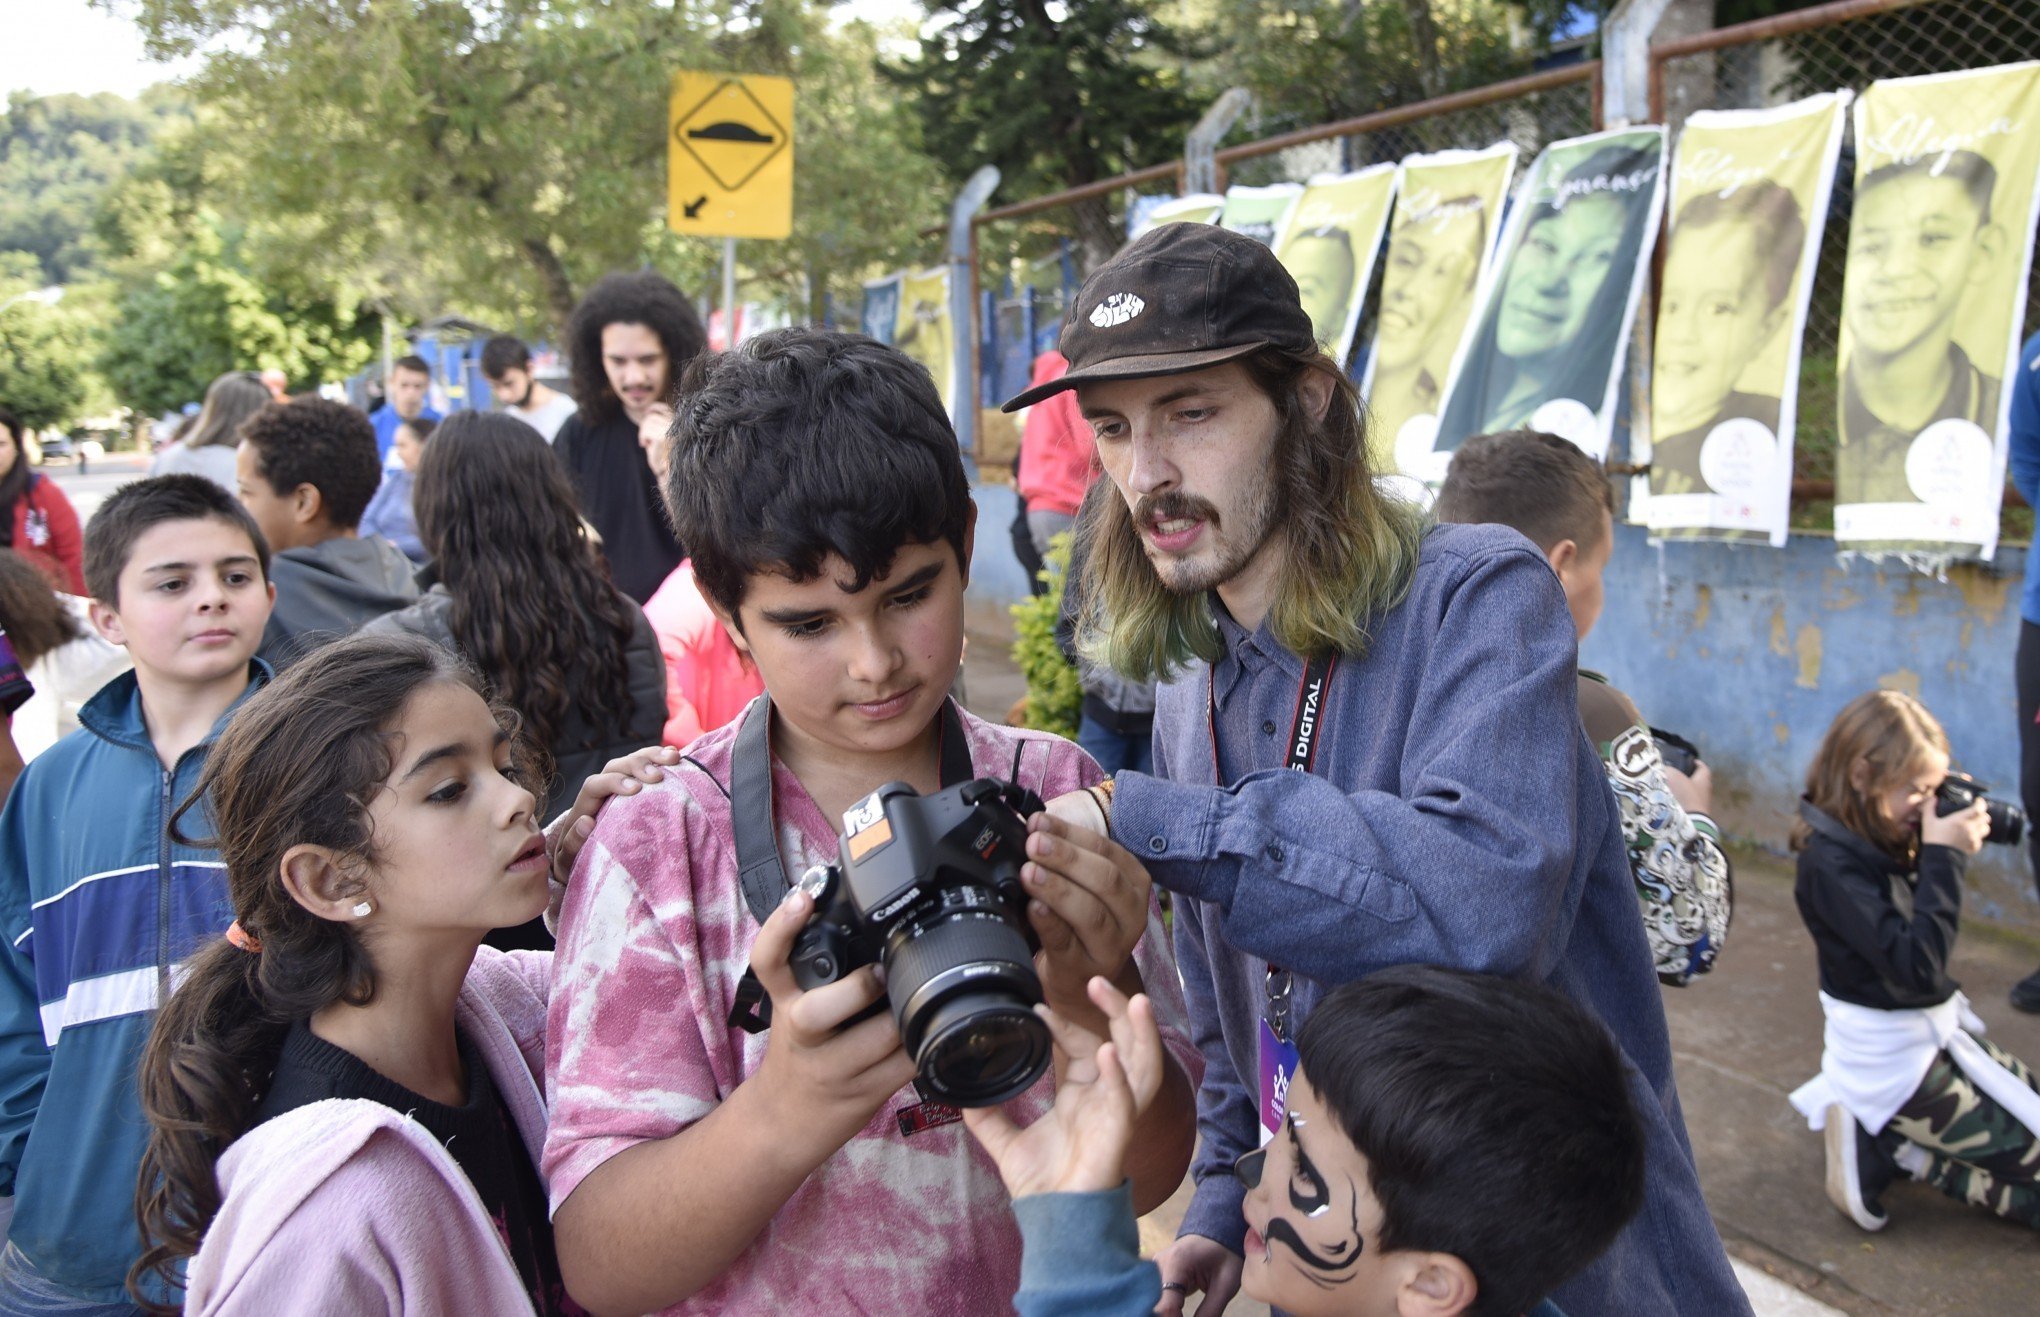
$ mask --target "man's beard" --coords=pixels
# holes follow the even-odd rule
[[[1240,573],[1268,541],[1277,524],[1278,500],[1276,480],[1264,470],[1251,489],[1245,490],[1235,515],[1237,529],[1221,542],[1220,533],[1226,528],[1216,507],[1207,500],[1179,492],[1140,498],[1133,511],[1134,529],[1149,560],[1165,588],[1175,595],[1195,594],[1218,587]],[[1179,558],[1156,551],[1141,531],[1156,520],[1195,518],[1203,521],[1217,549],[1216,556],[1200,560]]]

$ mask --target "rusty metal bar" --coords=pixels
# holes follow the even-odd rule
[[[1173,160],[1168,162],[1082,185],[1077,187],[980,212],[974,219],[975,225],[1017,218],[1109,194],[1122,189],[1167,179],[1180,179],[1183,167],[1182,161]]]
[[[1333,138],[1378,131],[1427,118],[1483,106],[1555,88],[1597,79],[1601,61],[1593,60],[1528,75],[1411,104],[1394,107],[1219,150],[1215,156],[1221,165],[1271,154],[1293,147]]]

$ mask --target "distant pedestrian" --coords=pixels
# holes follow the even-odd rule
[[[423,564],[428,557],[421,542],[413,509],[414,478],[426,444],[437,423],[421,416],[398,426],[393,451],[399,466],[386,472],[360,523],[359,534],[390,540],[412,563]]]
[[[565,421],[573,416],[578,408],[574,399],[537,381],[533,374],[529,348],[518,338],[499,335],[488,340],[484,345],[481,357],[481,370],[494,396],[504,409],[532,426],[550,445]]]
[[[207,477],[231,494],[235,492],[236,449],[241,424],[274,400],[260,378],[249,371],[232,371],[218,376],[206,390],[204,403],[188,433],[156,454],[148,473],[153,476],[186,472]],[[79,465],[84,469],[83,449],[81,444]]]
[[[427,402],[431,380],[431,366],[418,355],[406,355],[394,361],[385,384],[385,401],[369,415],[373,427],[379,461],[385,470],[395,465],[392,451],[397,426],[404,421],[421,417],[437,422],[444,417]]]
[[[25,431],[21,421],[10,411],[0,406],[0,548],[10,548],[33,561],[59,589],[76,596],[85,594],[82,533],[76,512],[60,488],[46,476],[32,470],[23,443]]]
[[[654,405],[669,401],[681,367],[704,349],[706,337],[698,315],[677,286],[649,271],[608,275],[593,286],[574,313],[569,326],[569,346],[578,413],[559,429],[554,445],[578,492],[582,507],[599,535],[617,587],[642,604],[686,557],[668,522],[648,460],[640,445],[639,426]]]
[[[1792,840],[1799,857],[1794,899],[1816,946],[1825,1042],[1819,1074],[1791,1095],[1793,1105],[1826,1135],[1828,1197],[1841,1212],[1868,1232],[1888,1224],[1880,1193],[1902,1174],[2030,1227],[2040,1228],[2040,1098],[2033,1073],[2023,1062],[1981,1037],[1983,1027],[1947,970],[1959,924],[1963,871],[1992,828],[1982,800],[1944,814],[1936,793],[1949,776],[1950,747],[1942,727],[1917,699],[1882,689],[1862,696],[1842,709],[1814,755]]]

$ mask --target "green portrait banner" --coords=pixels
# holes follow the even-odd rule
[[[904,274],[901,281],[893,345],[928,369],[951,417],[955,416],[957,401],[954,379],[953,339],[950,313],[949,272],[946,266],[922,272]]]
[[[1926,559],[1991,555],[1995,550],[2007,452],[2008,374],[2015,366],[2040,192],[2040,61],[1989,69],[1875,82],[1855,108],[1857,167],[1842,306],[1835,531],[1838,545],[1874,553],[1894,552]]]
[[[1144,222],[1137,226],[1129,236],[1136,238],[1153,228],[1163,224],[1179,222],[1216,223],[1226,204],[1225,196],[1209,193],[1199,193],[1167,200],[1155,205],[1148,211]]]
[[[1496,265],[1478,300],[1474,331],[1455,362],[1431,453],[1408,473],[1432,483],[1441,481],[1453,450],[1473,436],[1527,426],[1563,437],[1598,459],[1608,450],[1621,370],[1640,293],[1646,281],[1663,206],[1665,137],[1663,127],[1646,125],[1553,143],[1535,161],[1511,212]]]
[[[1782,545],[1787,533],[1801,340],[1851,92],[1840,91],[1765,110],[1696,112],[1687,119],[1675,153],[1668,210],[1671,217],[1657,310],[1652,369],[1649,498],[1641,519],[1660,537],[1754,541]]]
[[[1384,164],[1348,174],[1315,176],[1305,185],[1274,244],[1277,257],[1297,282],[1303,304],[1321,344],[1342,364],[1348,358],[1394,194],[1396,165]]]
[[[1218,223],[1224,228],[1251,237],[1272,248],[1290,212],[1303,193],[1301,184],[1285,183],[1259,187],[1240,186],[1228,189]]]
[[[1362,386],[1369,408],[1369,446],[1374,470],[1402,470],[1400,454],[1405,451],[1421,462],[1431,453],[1445,382],[1470,324],[1476,296],[1498,246],[1503,208],[1517,163],[1517,147],[1507,142],[1483,151],[1451,151],[1406,157],[1397,168],[1398,180],[1374,337]]]
[[[897,272],[863,284],[863,301],[860,318],[862,333],[883,344],[892,345],[897,328],[903,275]]]

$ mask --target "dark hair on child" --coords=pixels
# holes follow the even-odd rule
[[[19,662],[25,667],[33,665],[38,659],[82,635],[81,628],[58,596],[49,578],[32,562],[9,549],[0,549],[0,631],[5,633]]]
[[[399,422],[399,428],[409,429],[422,446],[429,439],[439,425],[438,421],[422,415]]]
[[[447,620],[458,648],[487,675],[505,700],[522,714],[533,740],[556,755],[607,743],[628,735],[636,707],[629,689],[627,648],[635,629],[632,607],[610,582],[588,533],[566,473],[538,431],[508,413],[461,411],[439,424],[418,466],[413,500],[420,536],[451,599]],[[559,743],[575,700],[580,700],[591,729],[587,746],[564,746]]]
[[[423,357],[415,354],[408,354],[398,358],[392,363],[391,374],[393,375],[398,370],[406,370],[424,375],[429,379],[431,375],[431,366]]]
[[[518,338],[507,335],[497,335],[485,341],[480,358],[480,367],[485,378],[498,379],[511,369],[529,369],[531,357],[527,346]]]
[[[611,324],[643,324],[652,330],[661,341],[668,358],[669,382],[706,347],[706,334],[695,308],[679,288],[655,272],[646,270],[607,274],[589,289],[570,317],[567,334],[573,395],[590,422],[607,422],[619,413],[622,403],[610,385],[602,357],[602,331]]]
[[[750,573],[766,569],[785,570],[798,580],[814,579],[830,553],[849,563],[857,590],[887,571],[903,544],[947,542],[967,572],[965,542],[973,506],[954,431],[928,371],[901,352],[859,335],[803,327],[771,331],[748,339],[732,351],[695,359],[682,379],[671,436],[670,468],[663,492],[676,532],[691,549],[696,580],[708,600],[735,618]]]
[[[256,471],[279,496],[285,496],[306,483],[320,492],[325,517],[336,529],[351,530],[357,526],[382,479],[382,466],[373,425],[365,414],[353,407],[313,396],[282,404],[272,404],[245,421],[240,435],[253,451]]]
[[[1978,228],[1990,222],[1997,175],[1997,168],[1988,158],[1974,151],[1959,149],[1944,153],[1928,153],[1891,161],[1871,171],[1854,190],[1857,203],[1871,191],[1887,182],[1914,175],[1946,177],[1960,184],[1978,212]]]
[[[15,503],[27,489],[33,474],[27,451],[23,445],[25,427],[15,413],[0,406],[0,427],[5,429],[13,441],[15,455],[9,469],[0,473],[0,513],[12,517]]]
[[[1708,226],[1730,221],[1754,239],[1756,254],[1762,262],[1767,309],[1782,305],[1791,289],[1793,276],[1799,267],[1805,243],[1806,227],[1799,201],[1791,191],[1773,180],[1760,179],[1739,185],[1727,195],[1717,190],[1703,193],[1681,207],[1673,228],[1676,240],[1695,241],[1720,240],[1723,234],[1703,235]]]
[[[1517,530],[1546,552],[1569,538],[1584,552],[1598,548],[1604,537],[1603,515],[1614,512],[1613,491],[1603,465],[1572,443],[1549,433],[1520,429],[1470,438],[1455,453],[1433,509],[1439,522],[1504,524]]]
[[[118,582],[138,539],[155,526],[169,521],[216,520],[241,531],[249,538],[266,581],[270,570],[270,550],[262,533],[242,504],[211,479],[191,474],[172,474],[135,481],[116,490],[91,517],[84,535],[84,578],[91,599],[118,608]]]
[[[332,848],[356,874],[374,867],[378,853],[368,808],[394,768],[389,735],[413,695],[435,683],[455,683],[482,693],[480,677],[446,649],[420,638],[359,633],[320,650],[318,662],[298,664],[242,705],[211,751],[196,790],[172,818],[179,836],[190,816],[210,814],[212,839],[225,868],[234,919],[261,949],[250,953],[220,938],[191,957],[180,989],[160,1008],[139,1066],[141,1108],[152,1125],[135,1197],[144,1250],[128,1274],[129,1294],[157,1311],[175,1311],[150,1302],[145,1286],[181,1287],[181,1261],[194,1254],[221,1204],[214,1165],[226,1147],[252,1127],[290,1024],[334,1003],[366,1004],[378,989],[372,959],[355,927],[315,916],[297,904],[280,879],[281,861],[289,849],[306,844]],[[497,721],[511,732],[512,757],[522,766],[530,755],[512,713],[492,704]]]
[[[1303,1076],[1368,1163],[1372,1190],[1383,1209],[1380,1248],[1450,1253],[1470,1267],[1479,1287],[1470,1317],[1517,1317],[1601,1254],[1640,1208],[1645,1190],[1645,1133],[1631,1099],[1622,1058],[1606,1031],[1589,1013],[1549,986],[1431,966],[1401,966],[1339,988],[1318,1004],[1297,1038]]]
[[[1911,864],[1917,857],[1919,835],[1886,817],[1875,796],[1922,771],[1929,750],[1947,756],[1951,747],[1942,725],[1921,702],[1904,692],[1879,689],[1854,698],[1836,715],[1807,768],[1805,800],[1857,835],[1867,839],[1897,859]],[[1794,851],[1803,850],[1812,837],[1812,827],[1803,818],[1795,820],[1789,843]]]

